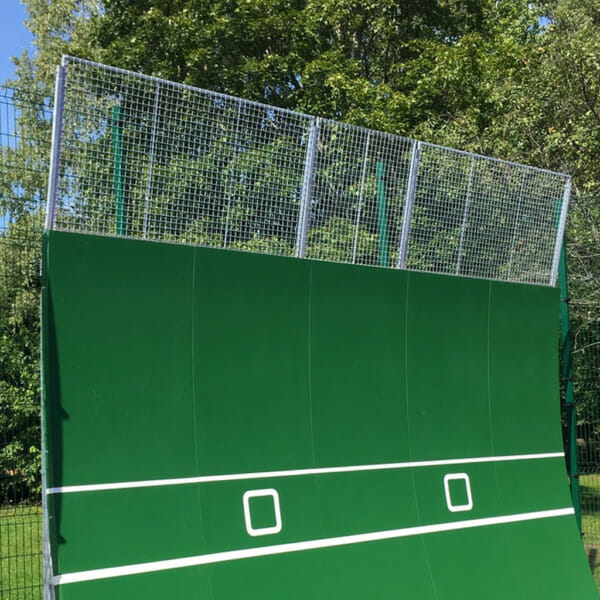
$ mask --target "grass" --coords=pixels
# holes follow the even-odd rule
[[[580,485],[582,512],[582,530],[584,534],[583,540],[596,584],[600,589],[600,474],[580,475]]]
[[[17,505],[19,506],[0,507],[0,599],[5,600],[42,600],[42,568],[41,547],[42,543],[41,510],[40,506]]]

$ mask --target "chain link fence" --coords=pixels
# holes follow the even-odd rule
[[[554,285],[558,264],[557,240],[562,239],[569,189],[568,176],[276,108],[65,56],[57,82],[58,122],[54,137],[52,189],[48,228],[70,231],[183,243],[326,260],[547,285]]]
[[[47,100],[34,94],[3,86],[0,90],[0,598],[4,600],[41,599],[41,568],[40,448],[39,331],[39,311],[41,235],[43,229],[50,142],[50,112]]]

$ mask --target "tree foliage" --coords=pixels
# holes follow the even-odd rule
[[[29,15],[27,24],[34,36],[34,51],[15,58],[16,74],[12,84],[22,102],[17,124],[18,145],[0,147],[0,215],[10,215],[7,230],[1,233],[0,280],[6,284],[0,294],[0,402],[12,409],[2,412],[0,428],[24,432],[21,439],[30,439],[28,413],[38,390],[37,352],[38,246],[23,242],[39,234],[39,208],[44,194],[50,124],[41,99],[52,96],[55,66],[63,52],[217,91],[387,131],[571,173],[575,181],[568,230],[572,310],[578,332],[598,320],[600,300],[600,76],[600,8],[596,0],[405,0],[35,0],[25,0]],[[353,240],[350,214],[338,213],[328,226],[316,226],[308,241],[309,253],[336,261],[354,248],[367,261],[377,256],[376,230],[367,227]],[[173,147],[156,164],[155,206],[174,200],[160,189],[179,171],[182,194],[201,194],[210,181],[209,156],[184,156]],[[280,210],[277,191],[269,186],[268,145],[241,153],[237,160],[267,198],[271,219]],[[37,445],[6,447],[0,454],[0,473],[17,472],[33,488],[38,484],[30,477],[38,463]],[[223,240],[225,225],[217,219],[197,214],[180,230],[172,230],[173,239],[192,241]],[[294,231],[280,238],[256,234],[268,222],[257,217],[250,228],[233,243],[241,248],[271,248],[286,255],[292,252]],[[356,208],[356,177],[344,190],[334,189],[326,167],[318,171],[324,205],[340,193],[346,206]],[[127,187],[135,197],[144,198],[145,165],[127,174]],[[442,239],[429,232],[440,252],[454,252],[457,241],[450,235]],[[230,165],[220,165],[218,176],[230,180],[233,197],[237,194]],[[209,173],[204,180],[186,177],[193,169]],[[390,220],[397,226],[400,213],[391,205]],[[375,186],[374,176],[364,183],[373,197]],[[91,202],[99,190],[89,189],[84,192]],[[235,211],[226,226],[237,227]],[[242,202],[236,209],[247,211]]]
[[[40,476],[39,424],[39,304],[40,274],[39,267],[40,211],[27,215],[21,215],[0,237],[0,352],[0,457],[0,504],[28,499],[39,494]]]
[[[521,59],[536,42],[538,12],[521,1],[473,0],[461,3],[455,0],[368,1],[344,0],[254,0],[238,1],[173,0],[168,2],[151,0],[105,0],[102,16],[95,20],[99,49],[98,57],[106,62],[207,88],[403,134],[417,131],[424,122],[423,132],[438,131],[440,125],[467,119],[481,129],[492,116],[489,112],[493,90],[510,71],[524,68]]]
[[[45,196],[47,179],[50,130],[48,107],[45,97],[30,91],[24,85],[18,89],[3,89],[0,101],[3,117],[0,121],[4,143],[0,149],[0,504],[38,497],[40,483],[39,416],[40,385],[39,380],[39,307],[40,275],[40,236],[42,228],[42,200]],[[7,128],[9,123],[15,127],[11,132]]]

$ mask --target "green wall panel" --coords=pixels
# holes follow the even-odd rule
[[[107,253],[93,238],[82,236],[74,247],[70,238],[60,238],[50,244],[49,273],[56,269],[56,292],[50,287],[47,328],[54,341],[49,358],[54,368],[47,378],[55,397],[49,414],[52,425],[51,481],[85,483],[179,476],[193,473],[195,468],[192,391],[191,320],[193,255],[184,248],[173,245],[130,247],[125,255],[118,244],[114,253]]]
[[[58,599],[76,600],[110,598],[234,600],[407,598],[441,600],[596,598],[570,504],[560,439],[556,342],[557,293],[553,289],[129,240],[49,232],[44,239],[43,350],[45,433],[49,457],[46,474],[54,579]]]
[[[310,388],[308,400],[312,413],[315,462],[317,466],[346,465],[391,462],[408,459],[408,427],[404,402],[405,372],[405,313],[401,308],[406,294],[407,276],[381,269],[357,269],[351,266],[325,263],[309,263],[311,267],[309,317],[310,342],[305,351]]]
[[[489,410],[487,400],[487,331],[489,282],[479,280],[411,274],[408,294],[405,302],[407,315],[406,356],[408,374],[405,399],[410,426],[410,444],[412,457],[422,460],[444,457],[491,456]]]
[[[536,452],[540,447],[560,449],[563,444],[557,432],[560,421],[559,402],[542,403],[549,398],[558,398],[557,339],[556,317],[558,302],[558,289],[547,288],[542,290],[534,286],[511,284],[499,284],[492,282],[491,286],[489,317],[489,378],[490,410],[493,425],[492,440],[495,455],[510,454],[519,440],[521,452]]]
[[[178,353],[193,359],[195,418],[198,448],[198,468],[200,473],[224,473],[300,467],[312,462],[310,409],[304,400],[308,394],[308,298],[309,264],[276,258],[267,270],[255,261],[253,254],[210,251],[210,260],[204,260],[203,254],[192,251],[195,256],[193,276],[195,298],[189,305],[193,314],[193,344]],[[269,455],[268,465],[263,459]]]

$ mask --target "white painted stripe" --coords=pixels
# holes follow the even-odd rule
[[[298,542],[247,549],[227,551],[183,558],[158,561],[57,575],[52,578],[53,585],[59,585],[168,570],[258,557],[348,545],[428,534],[489,526],[573,515],[574,508],[566,508],[516,514],[405,528]]]
[[[388,470],[440,466],[532,460],[564,457],[564,452],[544,453],[452,459],[391,463],[335,467],[313,468],[232,474],[202,476],[178,478],[120,482],[99,484],[77,485],[47,488],[46,493],[51,494],[104,491],[126,489],[220,482],[227,481],[314,475],[368,471]]]

